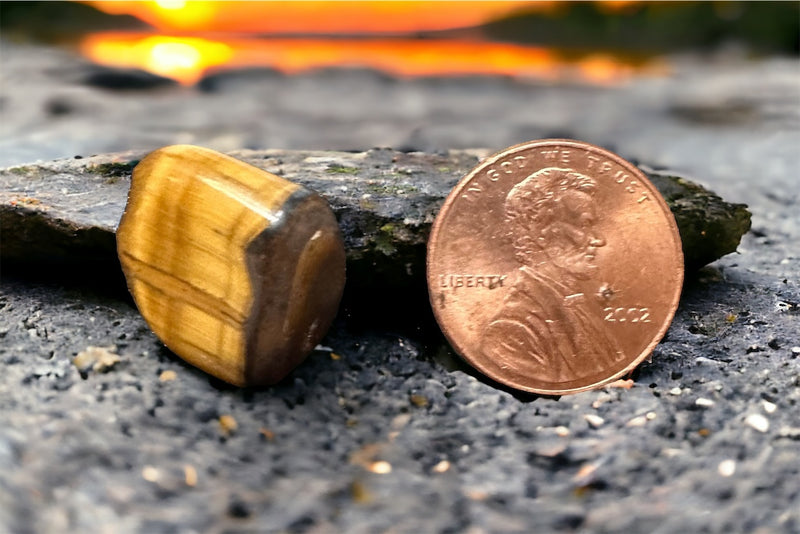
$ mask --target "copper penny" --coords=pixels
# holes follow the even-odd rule
[[[428,245],[427,272],[430,299],[437,321],[455,350],[469,363],[494,380],[524,391],[552,395],[569,394],[603,386],[630,372],[648,355],[666,332],[677,307],[683,282],[683,258],[679,234],[672,214],[658,191],[635,166],[603,148],[572,140],[538,140],[511,147],[484,160],[457,184],[446,200],[434,224]]]

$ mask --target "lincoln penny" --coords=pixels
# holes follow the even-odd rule
[[[683,259],[679,235],[673,216],[657,190],[636,167],[611,152],[589,144],[570,140],[540,140],[514,146],[486,159],[461,180],[447,198],[433,226],[428,247],[428,286],[434,314],[451,344],[465,360],[492,379],[523,391],[553,395],[569,394],[604,386],[629,373],[646,358],[664,335],[677,308],[683,280]]]

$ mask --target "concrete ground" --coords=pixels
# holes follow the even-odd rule
[[[220,77],[205,91],[174,86],[124,91],[105,90],[83,83],[91,67],[68,51],[1,43],[0,165],[190,142],[222,150],[241,148],[365,149],[380,146],[429,151],[470,147],[499,148],[538,137],[571,137],[613,148],[626,158],[686,174],[731,201],[750,204],[754,224],[738,252],[687,278],[679,310],[665,340],[634,374],[632,389],[610,388],[557,399],[518,395],[497,387],[462,365],[430,323],[411,328],[376,319],[367,326],[343,313],[321,347],[281,385],[260,390],[234,390],[183,363],[157,341],[125,295],[91,283],[70,285],[46,277],[3,274],[0,289],[0,420],[0,532],[665,532],[800,532],[800,182],[800,65],[796,58],[674,57],[672,77],[635,80],[616,88],[485,78],[396,80],[369,71],[327,71],[287,77],[264,71]],[[107,347],[108,368],[79,370],[71,359],[89,346]]]

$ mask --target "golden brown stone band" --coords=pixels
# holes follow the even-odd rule
[[[311,191],[223,154],[199,147],[182,145],[162,148],[145,157],[134,170],[127,206],[117,232],[118,253],[132,296],[145,319],[159,338],[180,357],[218,378],[239,386],[273,384],[287,375],[320,342],[335,316],[344,286],[346,255],[336,219],[325,201]]]

